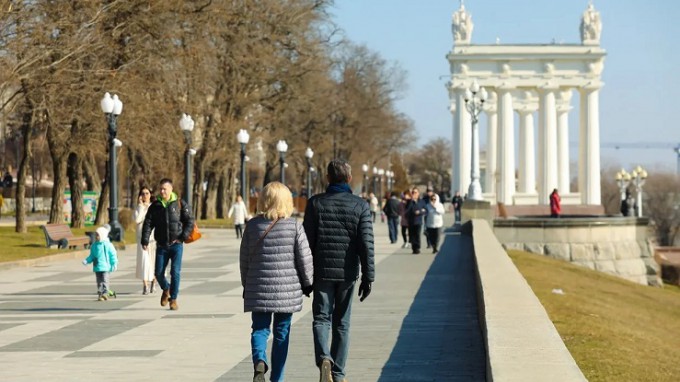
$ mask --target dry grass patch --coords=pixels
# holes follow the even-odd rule
[[[679,381],[680,375],[680,289],[673,287],[662,288],[647,287],[551,258],[519,251],[509,251],[510,256],[545,308],[575,360],[589,381]],[[563,289],[565,295],[552,293],[555,288]]]

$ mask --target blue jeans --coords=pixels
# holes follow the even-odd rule
[[[390,242],[393,243],[397,242],[398,237],[399,217],[388,217],[388,226]]]
[[[323,359],[329,359],[333,363],[332,372],[334,380],[342,380],[345,376],[345,366],[348,354],[349,342],[351,308],[355,281],[347,282],[337,282],[319,281],[314,283],[314,298],[312,307],[313,315],[313,330],[316,365],[320,365]],[[332,339],[328,341],[332,331]]]
[[[274,317],[274,336],[272,344],[272,356],[270,380],[274,382],[283,381],[285,363],[287,358],[289,342],[289,335],[292,317],[292,313],[280,313],[252,312],[252,327],[251,339],[252,359],[254,365],[261,361],[268,365],[266,353],[268,337],[271,331],[270,327],[272,319],[272,314]]]
[[[177,298],[179,290],[181,266],[183,250],[183,243],[176,243],[168,247],[158,246],[156,251],[155,276],[159,286],[163,290],[170,289],[170,299],[176,300]],[[167,266],[171,261],[171,268],[170,272],[171,278],[171,283],[168,282],[165,276],[165,271]]]

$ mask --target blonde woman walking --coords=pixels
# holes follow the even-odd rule
[[[312,291],[313,279],[313,260],[303,225],[291,217],[293,210],[293,201],[291,191],[280,182],[273,182],[265,186],[258,200],[258,210],[260,214],[248,222],[244,231],[240,249],[240,274],[243,288],[244,312],[251,312],[252,321],[251,344],[254,369],[253,382],[265,382],[265,372],[271,369],[270,380],[274,382],[284,381],[284,368],[287,357],[292,314],[301,310],[303,302],[303,294],[309,297]],[[273,320],[273,337],[271,363],[267,359],[266,351],[268,338],[271,330]]]

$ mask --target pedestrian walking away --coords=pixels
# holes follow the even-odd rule
[[[425,203],[419,197],[419,192],[418,188],[412,188],[411,193],[412,199],[407,202],[405,214],[408,220],[409,239],[411,244],[412,254],[420,254],[421,240],[420,235],[422,230],[423,218],[426,212]]]
[[[116,250],[108,238],[109,230],[105,227],[100,227],[96,229],[95,241],[91,246],[89,256],[81,262],[84,265],[93,264],[93,271],[96,277],[98,301],[106,301],[110,297],[117,297],[115,292],[109,288],[110,273],[116,271],[118,262]]]
[[[231,218],[233,214],[234,220],[233,219],[237,239],[242,237],[243,233],[243,228],[245,224],[248,213],[247,209],[242,197],[240,195],[236,197],[236,201],[230,208],[228,212],[228,217]]]
[[[339,382],[345,380],[349,343],[351,308],[356,281],[361,277],[358,295],[363,302],[370,294],[375,275],[373,225],[368,203],[359,197],[352,194],[350,184],[352,179],[350,166],[345,160],[335,159],[327,165],[327,180],[329,184],[325,193],[315,195],[309,201],[306,208],[303,222],[314,260],[314,294],[312,306],[315,362],[319,369],[321,382]]]
[[[377,214],[380,210],[379,206],[379,202],[377,198],[374,193],[370,193],[368,198],[370,206],[370,213],[372,218],[372,222],[375,223]]]
[[[455,195],[452,199],[452,204],[454,211],[454,220],[455,224],[460,224],[461,222],[461,210],[463,202],[463,198],[461,196],[459,191],[455,191]]]
[[[280,182],[271,182],[265,186],[258,201],[258,210],[261,214],[250,220],[247,225],[240,245],[240,275],[243,288],[244,312],[251,312],[252,324],[251,340],[252,358],[254,369],[253,382],[264,382],[266,373],[271,369],[270,381],[277,382],[284,380],[284,371],[288,350],[292,314],[301,311],[303,302],[303,294],[309,297],[312,291],[313,279],[313,260],[303,225],[291,216],[294,209],[292,195],[289,189]],[[272,319],[273,327],[272,356],[270,364],[266,354],[268,338],[272,330]]]
[[[396,197],[398,196],[397,192],[392,192],[389,199],[387,200],[383,209],[383,212],[387,218],[389,238],[392,244],[396,243],[398,239],[398,231],[400,215],[399,211],[400,205],[400,200]]]
[[[558,189],[554,189],[550,195],[550,205],[551,217],[555,218],[559,218],[559,217],[561,213],[561,199],[558,193]]]
[[[422,203],[426,210],[430,202],[431,197],[434,193],[432,189],[428,187],[426,190],[426,194],[422,197]],[[426,229],[425,228],[423,233],[426,239],[426,243],[428,249],[432,247],[432,244],[430,238]]]
[[[156,242],[150,234],[149,244],[145,250],[141,243],[143,224],[146,214],[151,203],[151,189],[144,185],[140,190],[138,197],[138,204],[134,214],[136,226],[136,241],[137,245],[136,268],[136,277],[142,280],[143,284],[142,294],[144,295],[155,292],[155,276],[154,276],[156,248]]]
[[[433,193],[430,198],[430,203],[426,207],[427,212],[425,219],[426,230],[432,246],[432,253],[434,254],[438,252],[440,238],[443,225],[443,216],[445,212],[445,209],[443,205],[439,200],[439,196],[435,193]]]
[[[402,199],[399,205],[400,222],[402,238],[403,238],[403,243],[402,248],[406,248],[410,246],[408,234],[408,219],[405,214],[406,212],[406,206],[408,202],[411,198],[411,194],[410,190],[405,190],[402,195]]]
[[[156,253],[155,276],[162,293],[160,302],[161,306],[169,305],[170,310],[178,310],[177,300],[179,292],[181,267],[183,252],[183,244],[192,232],[194,223],[189,204],[185,201],[180,200],[173,190],[172,180],[165,178],[159,182],[159,194],[150,206],[144,219],[141,243],[143,249],[147,250],[150,242],[150,236],[153,230],[157,246]],[[166,281],[165,270],[169,263],[171,267],[170,269],[171,282]]]

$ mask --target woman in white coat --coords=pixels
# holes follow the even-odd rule
[[[136,268],[136,278],[143,280],[143,294],[154,293],[155,289],[155,280],[154,275],[155,263],[156,243],[153,237],[153,232],[150,236],[150,241],[146,251],[143,249],[141,244],[142,226],[148,209],[151,204],[151,192],[150,188],[143,186],[140,190],[138,198],[138,204],[134,214],[136,226],[136,241],[137,245]]]
[[[230,218],[234,215],[234,225],[236,233],[236,239],[241,238],[243,233],[243,229],[248,213],[246,206],[241,196],[237,196],[236,202],[231,206],[228,212],[228,217]]]
[[[433,193],[430,197],[430,203],[426,205],[427,214],[425,220],[426,228],[428,236],[432,245],[433,250],[432,254],[437,253],[438,249],[439,239],[441,234],[441,230],[443,226],[443,216],[445,212],[445,209],[443,205],[440,201],[438,195]]]

